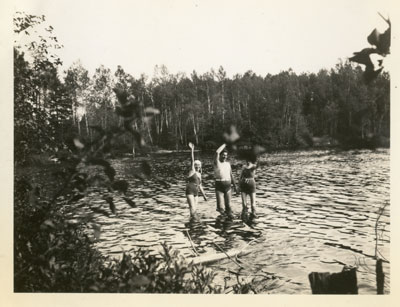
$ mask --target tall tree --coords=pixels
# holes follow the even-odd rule
[[[45,25],[45,16],[36,16],[18,12],[14,17],[14,31],[15,35],[14,48],[14,95],[15,161],[24,163],[28,154],[48,150],[57,150],[62,144],[67,122],[70,118],[70,107],[65,94],[65,89],[58,76],[58,67],[62,62],[55,52],[62,47],[53,33],[53,28]],[[42,35],[37,35],[35,30],[38,26],[44,28]]]
[[[89,72],[82,65],[80,61],[76,61],[68,69],[65,76],[64,81],[65,86],[67,94],[71,102],[72,106],[73,120],[73,124],[77,127],[79,135],[81,135],[81,122],[83,118],[85,122],[86,135],[89,136],[89,126],[88,121],[87,110],[90,92],[90,81]]]

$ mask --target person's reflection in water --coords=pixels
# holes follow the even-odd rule
[[[220,230],[215,233],[226,239],[223,244],[226,248],[230,248],[233,245],[234,241],[240,240],[244,239],[245,241],[251,238],[259,237],[261,233],[257,232],[249,231],[244,227],[243,223],[244,223],[251,228],[256,225],[256,219],[250,216],[248,216],[247,220],[241,220],[244,222],[233,221],[230,219],[223,216],[218,216],[215,221],[214,228]]]
[[[257,218],[252,215],[245,213],[244,215],[242,212],[241,217],[241,218],[243,222],[244,223],[248,226],[252,228],[255,226],[257,220],[255,219]]]
[[[202,223],[198,217],[191,217],[189,221],[188,222],[184,224],[187,231],[188,232],[184,231],[185,236],[188,236],[189,233],[190,238],[196,246],[198,249],[197,245],[199,245],[205,240],[199,237],[206,235],[206,226]]]
[[[226,216],[219,215],[218,217],[217,215],[214,226],[216,229],[220,229],[223,232],[225,232],[230,229],[233,224],[233,222],[231,219],[224,217]]]
[[[221,215],[220,215],[216,217],[214,226],[213,224],[212,226],[216,229],[216,234],[225,239],[223,242],[218,242],[219,247],[215,246],[213,246],[216,252],[220,252],[222,251],[218,248],[221,248],[226,251],[230,249],[233,245],[235,240],[235,236],[233,232],[229,231],[234,229],[232,227],[234,224],[233,220],[228,217]]]

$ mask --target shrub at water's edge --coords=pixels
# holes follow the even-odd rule
[[[116,172],[107,160],[117,152],[147,154],[153,147],[179,149],[186,147],[189,141],[215,149],[221,140],[224,129],[234,124],[244,140],[249,140],[249,145],[260,144],[269,149],[295,149],[313,146],[313,136],[327,135],[347,147],[370,147],[389,145],[381,139],[389,140],[390,114],[389,74],[382,74],[368,88],[361,82],[362,71],[348,63],[341,63],[329,71],[323,69],[317,74],[296,75],[292,70],[262,77],[250,71],[229,79],[222,67],[200,76],[195,72],[189,77],[169,74],[165,67],[156,68],[160,75],[148,81],[145,76],[135,79],[118,66],[114,75],[105,66],[100,66],[92,77],[80,63],[73,64],[68,70],[63,81],[57,73],[62,61],[54,52],[61,48],[50,25],[46,30],[48,34],[24,46],[14,45],[14,146],[15,175],[14,206],[14,291],[19,292],[136,292],[213,293],[226,292],[226,287],[213,285],[214,273],[203,268],[189,264],[177,254],[165,246],[162,258],[155,258],[143,250],[131,255],[125,254],[121,261],[107,259],[92,247],[92,241],[98,239],[100,231],[89,214],[73,220],[65,218],[70,207],[73,213],[77,200],[84,198],[88,186],[98,186],[108,192],[105,198],[111,213],[117,211],[112,197],[114,191],[127,192],[127,181],[115,179]],[[47,163],[48,157],[61,162],[54,178],[46,177],[46,184],[55,184],[53,196],[48,196],[21,166]],[[16,37],[33,34],[34,28],[45,23],[45,18],[17,12],[14,21]],[[151,165],[143,161],[141,171],[133,175],[143,181],[151,176]],[[240,293],[255,292],[250,284],[242,284],[238,281],[231,291]],[[85,232],[89,227],[93,232],[93,238]]]
[[[139,292],[162,293],[218,293],[222,292],[222,287],[213,284],[214,273],[208,269],[190,264],[176,252],[165,245],[160,257],[156,257],[143,250],[130,254],[124,254],[121,260],[109,259],[105,257],[92,247],[92,243],[95,238],[90,236],[87,230],[90,224],[90,217],[86,216],[80,220],[66,219],[66,213],[61,204],[51,204],[40,199],[39,192],[36,187],[32,187],[26,180],[17,177],[16,182],[15,214],[14,267],[14,292]]]

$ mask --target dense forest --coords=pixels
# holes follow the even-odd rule
[[[117,88],[127,91],[130,99],[140,106],[141,117],[133,123],[148,146],[169,149],[179,149],[190,141],[200,146],[213,146],[220,138],[223,131],[232,125],[236,127],[244,143],[261,144],[270,149],[309,147],[315,145],[322,139],[328,144],[340,144],[347,147],[388,146],[390,129],[390,79],[388,73],[384,73],[367,86],[363,80],[361,67],[342,60],[332,69],[322,69],[317,73],[297,74],[290,69],[274,75],[261,76],[251,71],[228,78],[223,66],[200,75],[194,71],[189,76],[183,73],[170,74],[165,66],[155,66],[153,78],[143,75],[139,78],[133,77],[119,65],[114,72],[101,64],[92,76],[79,61],[60,74],[62,62],[55,52],[61,47],[53,33],[53,28],[48,27],[48,36],[14,48],[15,139],[16,161],[24,161],[29,154],[57,150],[68,143],[72,137],[78,135],[85,139],[93,138],[91,126],[100,126],[105,129],[123,125],[117,105],[117,97],[112,89]],[[44,16],[20,16],[15,19],[15,35],[29,37],[31,29],[44,22]],[[131,152],[134,139],[125,136],[115,143],[115,149]],[[158,112],[152,121],[145,116],[149,109]]]
[[[389,145],[390,129],[390,79],[388,73],[382,73],[368,85],[364,84],[362,67],[341,61],[332,70],[322,69],[316,74],[312,73],[297,74],[291,70],[274,75],[259,76],[251,71],[228,78],[223,66],[200,75],[194,71],[188,76],[184,74],[170,74],[165,66],[156,66],[151,79],[144,75],[135,79],[119,65],[114,72],[104,66],[98,67],[93,75],[78,61],[61,73],[62,60],[56,53],[62,46],[43,16],[17,13],[14,18],[14,162],[14,292],[93,292],[230,293],[254,293],[266,291],[255,287],[254,280],[250,283],[238,281],[232,289],[213,284],[214,273],[185,262],[165,244],[161,260],[141,250],[135,255],[124,254],[121,261],[109,261],[93,248],[92,244],[100,235],[100,226],[94,223],[90,214],[71,221],[66,217],[77,201],[85,198],[88,187],[99,185],[107,192],[103,198],[112,214],[116,214],[113,193],[124,192],[126,202],[132,207],[136,204],[127,196],[128,181],[115,179],[116,171],[107,160],[109,152],[132,152],[132,148],[161,149],[181,149],[190,141],[203,148],[215,149],[224,132],[234,126],[244,144],[261,145],[270,150],[304,148],[316,146],[372,147]],[[141,170],[137,175],[142,181],[151,177],[151,165],[144,161]],[[64,159],[57,159],[58,164],[48,157],[65,152]],[[87,234],[88,228],[94,233],[94,237]],[[43,26],[42,35],[36,30]],[[100,213],[109,216],[108,212],[104,210]],[[92,165],[99,168],[91,171]]]

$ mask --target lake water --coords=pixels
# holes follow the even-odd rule
[[[257,220],[246,223],[240,220],[241,196],[233,196],[232,207],[237,218],[232,221],[224,220],[215,210],[214,182],[211,155],[197,154],[203,162],[203,185],[209,199],[205,201],[199,198],[199,220],[191,222],[185,195],[185,179],[189,166],[189,154],[153,156],[150,161],[155,175],[167,183],[152,178],[143,182],[134,177],[142,159],[126,158],[112,161],[117,173],[117,179],[125,179],[131,183],[127,195],[136,203],[135,207],[129,206],[119,195],[115,199],[118,214],[107,217],[100,214],[95,216],[102,229],[101,239],[95,246],[106,255],[117,256],[141,247],[151,249],[155,254],[161,249],[160,242],[166,242],[189,258],[194,257],[189,236],[198,253],[203,255],[213,253],[246,247],[248,254],[240,257],[243,275],[251,276],[271,276],[269,283],[262,292],[281,294],[311,294],[308,278],[309,272],[340,272],[344,264],[357,266],[359,294],[376,294],[375,267],[375,226],[378,210],[390,200],[389,150],[381,149],[373,151],[310,151],[267,154],[260,158],[257,174]],[[385,288],[387,294],[390,290],[390,249],[390,208],[388,205],[381,218],[378,231],[379,241],[378,249],[384,259],[384,271],[386,275]],[[223,278],[232,275],[228,272],[239,268],[232,260],[226,259],[211,265],[218,273],[217,281],[223,282]],[[108,210],[108,205],[93,191],[90,206]],[[230,158],[234,173],[238,179],[242,162]]]

